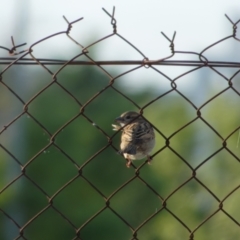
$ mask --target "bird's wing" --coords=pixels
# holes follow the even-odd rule
[[[128,126],[124,127],[122,135],[121,152],[131,154],[136,154],[136,152],[139,146],[140,145],[145,142],[152,138],[152,132],[151,134],[152,129],[148,122],[144,122],[146,121],[142,122],[139,122],[127,125]]]

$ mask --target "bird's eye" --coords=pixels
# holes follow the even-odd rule
[[[127,117],[126,115],[126,119],[130,119],[130,118],[129,114]]]

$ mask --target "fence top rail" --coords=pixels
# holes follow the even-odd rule
[[[149,62],[145,60],[144,61],[138,60],[127,60],[95,61],[94,62],[88,61],[70,61],[58,59],[53,59],[37,58],[36,61],[34,59],[28,58],[24,58],[17,60],[17,58],[0,58],[0,65],[8,65],[13,63],[15,65],[38,65],[40,61],[40,63],[46,65],[66,65],[64,64],[71,65],[154,65],[159,66],[157,65],[168,66],[183,66],[206,67],[212,67],[235,68],[239,68],[240,66],[240,62],[217,61],[207,61],[207,62],[188,60],[172,60],[156,61],[152,61],[150,60]]]

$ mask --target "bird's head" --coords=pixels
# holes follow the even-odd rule
[[[121,125],[122,127],[129,123],[136,122],[134,121],[139,121],[139,119],[142,119],[141,115],[138,113],[133,111],[130,111],[126,112],[122,114],[121,115],[121,116],[116,118],[115,121]]]

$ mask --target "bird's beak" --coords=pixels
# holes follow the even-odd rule
[[[115,120],[115,122],[119,122],[119,123],[123,121],[123,118],[121,117],[117,117]]]

